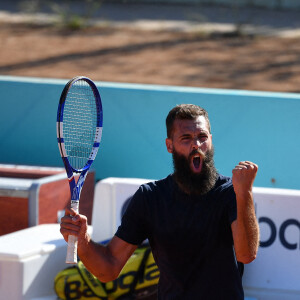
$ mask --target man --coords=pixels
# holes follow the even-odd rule
[[[130,256],[142,241],[148,238],[155,259],[160,271],[160,278],[158,290],[159,299],[202,300],[240,300],[244,299],[241,277],[238,267],[240,263],[250,263],[256,256],[259,240],[259,231],[254,209],[252,194],[252,188],[258,166],[248,161],[240,162],[233,170],[231,179],[218,174],[214,166],[212,136],[207,112],[199,106],[188,104],[177,105],[170,111],[166,120],[167,130],[166,148],[173,155],[174,173],[161,180],[141,186],[133,197],[123,217],[121,225],[108,245],[104,247],[93,242],[87,232],[87,219],[68,208],[61,224],[61,231],[66,241],[69,234],[78,235],[78,253],[87,268],[101,281],[106,282],[115,279]]]

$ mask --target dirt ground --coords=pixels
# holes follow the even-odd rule
[[[97,81],[104,81],[138,83],[187,86],[268,91],[295,92],[300,92],[300,38],[255,37],[230,35],[226,36],[216,35],[206,36],[201,33],[186,33],[182,32],[133,30],[126,28],[98,27],[74,31],[48,26],[27,26],[16,24],[0,23],[0,74],[49,78],[63,78],[68,79],[78,75],[85,75]]]

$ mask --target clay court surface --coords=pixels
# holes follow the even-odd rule
[[[300,38],[285,38],[275,37],[223,35],[205,35],[201,30],[194,32],[177,32],[165,30],[145,30],[123,27],[103,26],[78,30],[68,30],[53,26],[43,26],[15,24],[0,22],[0,75],[10,75],[68,79],[78,75],[86,75],[97,81],[139,83],[218,88],[289,92],[300,92]]]

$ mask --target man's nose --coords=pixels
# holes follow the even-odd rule
[[[198,149],[200,147],[201,143],[199,139],[198,138],[193,140],[193,146],[192,144],[193,149]]]

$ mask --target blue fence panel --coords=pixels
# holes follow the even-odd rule
[[[225,175],[230,176],[232,168],[241,160],[250,160],[259,164],[259,171],[255,182],[255,186],[300,189],[299,173],[298,168],[300,164],[300,140],[299,136],[300,122],[299,114],[300,108],[300,96],[292,93],[276,93],[166,86],[125,84],[96,82],[102,96],[104,115],[103,136],[98,155],[93,165],[97,178],[116,177],[162,178],[172,172],[172,159],[165,146],[166,131],[165,126],[165,118],[170,109],[179,103],[193,103],[204,107],[209,112],[215,149],[215,161],[217,169]],[[51,166],[62,166],[56,139],[56,116],[58,101],[62,90],[67,80],[40,79],[2,76],[0,82],[1,115],[0,122],[0,163]]]

